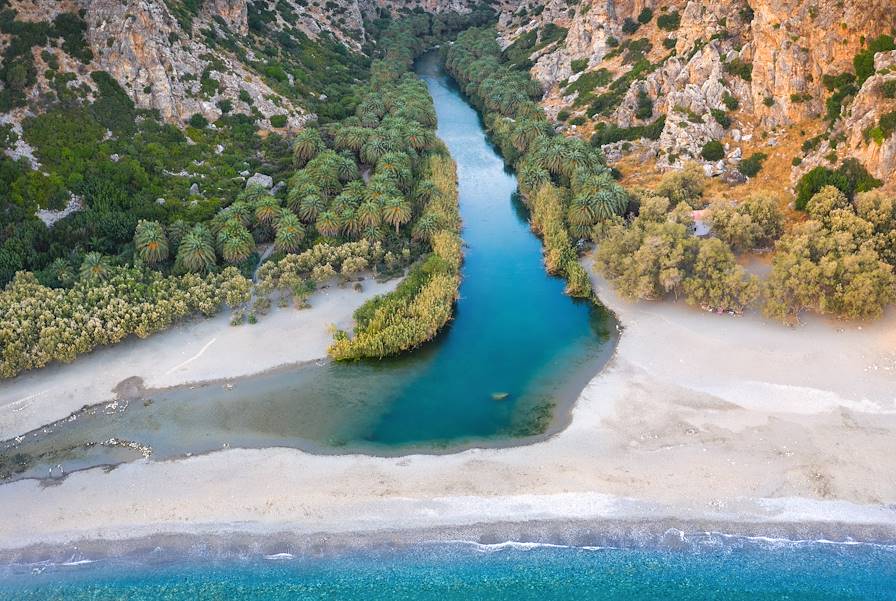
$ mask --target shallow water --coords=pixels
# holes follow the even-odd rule
[[[795,543],[703,535],[691,540],[682,548],[632,547],[628,548],[572,547],[510,543],[483,545],[468,543],[421,544],[394,549],[382,547],[340,553],[274,552],[259,554],[245,550],[229,557],[172,557],[159,547],[141,559],[91,560],[80,555],[62,563],[14,564],[0,568],[0,598],[31,600],[149,600],[226,599],[237,601],[292,599],[409,599],[449,601],[459,599],[565,600],[569,599],[680,600],[709,599],[896,600],[896,547],[864,544]]]
[[[231,447],[295,446],[327,452],[351,449],[386,454],[496,443],[561,427],[570,404],[611,353],[617,337],[613,318],[591,303],[571,299],[563,294],[564,282],[544,273],[539,239],[529,230],[526,208],[513,197],[517,183],[487,139],[479,117],[443,70],[437,53],[429,53],[418,62],[417,71],[429,86],[439,119],[438,133],[457,162],[465,255],[460,296],[453,321],[437,339],[416,352],[385,361],[338,364],[327,362],[277,371],[232,382],[150,392],[146,398],[110,409],[98,408],[28,437],[23,443],[0,450],[7,457],[18,451],[43,458],[26,476],[47,476],[49,467],[60,463],[66,472],[92,465],[121,462],[121,454],[136,458],[140,450],[101,445],[114,439],[151,447],[154,459]]]

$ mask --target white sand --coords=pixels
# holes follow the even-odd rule
[[[38,541],[59,542],[85,537],[126,538],[162,532],[345,532],[416,528],[539,519],[697,519],[771,523],[789,521],[896,525],[896,314],[863,329],[818,321],[790,330],[754,316],[739,318],[711,315],[673,304],[621,302],[601,284],[600,296],[616,311],[626,328],[613,361],[586,388],[575,407],[571,426],[545,442],[525,447],[468,451],[452,455],[381,458],[361,456],[316,456],[292,449],[230,450],[178,461],[129,463],[107,473],[100,469],[74,474],[53,487],[25,481],[0,486],[0,547],[18,547]]]
[[[273,307],[268,315],[260,316],[256,325],[229,326],[231,315],[229,310],[211,319],[198,318],[142,340],[135,337],[113,346],[100,349],[69,364],[56,365],[22,375],[15,379],[0,383],[0,439],[8,439],[64,417],[86,405],[112,400],[116,396],[113,388],[129,377],[141,377],[145,386],[152,388],[169,387],[186,383],[244,376],[287,364],[299,363],[326,357],[326,349],[332,341],[330,325],[351,330],[353,312],[370,297],[393,290],[398,283],[398,278],[382,284],[369,277],[362,282],[363,290],[359,292],[350,287],[331,286],[317,291],[308,299],[312,307],[301,310]]]

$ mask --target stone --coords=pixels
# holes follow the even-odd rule
[[[278,181],[271,189],[271,194],[275,195],[286,189],[286,184],[282,181]]]
[[[246,181],[246,188],[253,186],[260,186],[266,189],[270,189],[273,184],[273,180],[271,176],[259,173],[256,173]]]
[[[190,186],[189,193],[191,196],[195,196],[200,194],[200,189],[197,182],[196,184],[195,182]]]

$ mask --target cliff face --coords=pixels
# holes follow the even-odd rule
[[[253,106],[264,120],[275,114],[286,114],[288,126],[298,129],[306,119],[303,110],[270,88],[259,76],[230,54],[209,47],[202,37],[187,34],[165,3],[152,0],[90,0],[84,2],[87,37],[94,54],[96,67],[110,73],[131,96],[139,107],[157,109],[165,120],[181,122],[198,112],[212,121],[221,116],[220,102],[228,100],[237,112],[252,113]],[[228,30],[215,20],[201,21],[222,36],[234,35],[247,30],[247,7],[244,0],[216,0],[204,8],[208,13],[218,17],[233,30]]]
[[[505,47],[551,25],[568,30],[563,41],[531,53],[531,73],[545,88],[544,106],[550,116],[570,114],[563,128],[579,136],[590,136],[595,129],[610,125],[624,128],[647,125],[663,114],[667,119],[658,139],[612,144],[605,149],[612,158],[620,158],[624,146],[655,160],[659,169],[678,168],[684,161],[697,158],[706,142],[719,139],[728,146],[724,160],[706,164],[707,173],[731,173],[734,180],[741,179],[734,169],[747,150],[761,149],[763,139],[771,146],[800,135],[791,130],[817,131],[828,112],[828,100],[834,93],[825,78],[854,71],[853,58],[866,49],[869,41],[896,30],[896,6],[892,0],[648,0],[583,0],[575,5],[562,0],[537,0],[504,10],[499,21],[499,40]],[[831,136],[847,137],[837,148],[838,155],[858,157],[878,177],[892,176],[891,137],[869,147],[864,130],[889,109],[881,104],[879,73],[844,101],[843,117],[831,130]],[[804,165],[818,164],[818,151],[802,157]],[[793,169],[793,178],[806,170],[802,167]]]

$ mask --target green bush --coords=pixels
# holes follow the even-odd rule
[[[678,11],[674,11],[672,12],[660,15],[657,19],[657,24],[662,30],[671,31],[677,30],[680,26],[680,15]]]
[[[571,68],[574,73],[579,73],[583,71],[587,68],[588,64],[588,59],[576,59],[571,62]]]
[[[725,63],[724,66],[725,70],[730,74],[739,77],[748,82],[752,80],[752,64],[744,61],[738,57]]]
[[[881,93],[883,97],[888,99],[892,99],[896,98],[896,79],[891,79],[883,83],[881,87]]]
[[[729,111],[736,111],[739,107],[739,102],[737,98],[729,93],[725,92],[722,99],[723,103]]]
[[[718,109],[709,109],[712,116],[723,128],[728,129],[731,125],[731,120],[728,116],[726,112]]]
[[[639,14],[637,18],[638,22],[642,24],[647,24],[652,20],[653,16],[653,11],[649,8],[644,8]]]
[[[738,169],[745,177],[755,177],[763,167],[764,160],[767,159],[767,154],[760,152],[751,154],[751,156],[742,160],[738,165]]]
[[[269,119],[272,127],[277,128],[281,128],[286,126],[287,122],[287,115],[281,114],[275,114],[277,115],[272,115]]]
[[[701,151],[701,156],[707,161],[715,162],[724,158],[724,148],[720,141],[715,140],[711,140],[704,145]]]
[[[896,44],[893,37],[888,35],[881,35],[869,41],[866,50],[856,55],[853,60],[854,70],[855,68],[857,82],[859,86],[875,73],[874,64],[874,55],[880,52],[886,52],[896,50]]]
[[[805,210],[808,201],[823,188],[827,186],[832,186],[840,190],[850,201],[856,193],[866,192],[882,185],[881,181],[873,178],[861,164],[856,159],[846,159],[837,170],[833,170],[819,166],[804,174],[797,184],[795,205],[798,210]]]
[[[200,113],[194,113],[188,120],[189,125],[198,129],[202,129],[206,128],[209,124],[208,120]]]
[[[630,18],[626,18],[623,23],[622,28],[622,32],[627,35],[631,35],[637,31],[639,27],[639,23],[634,20]]]

